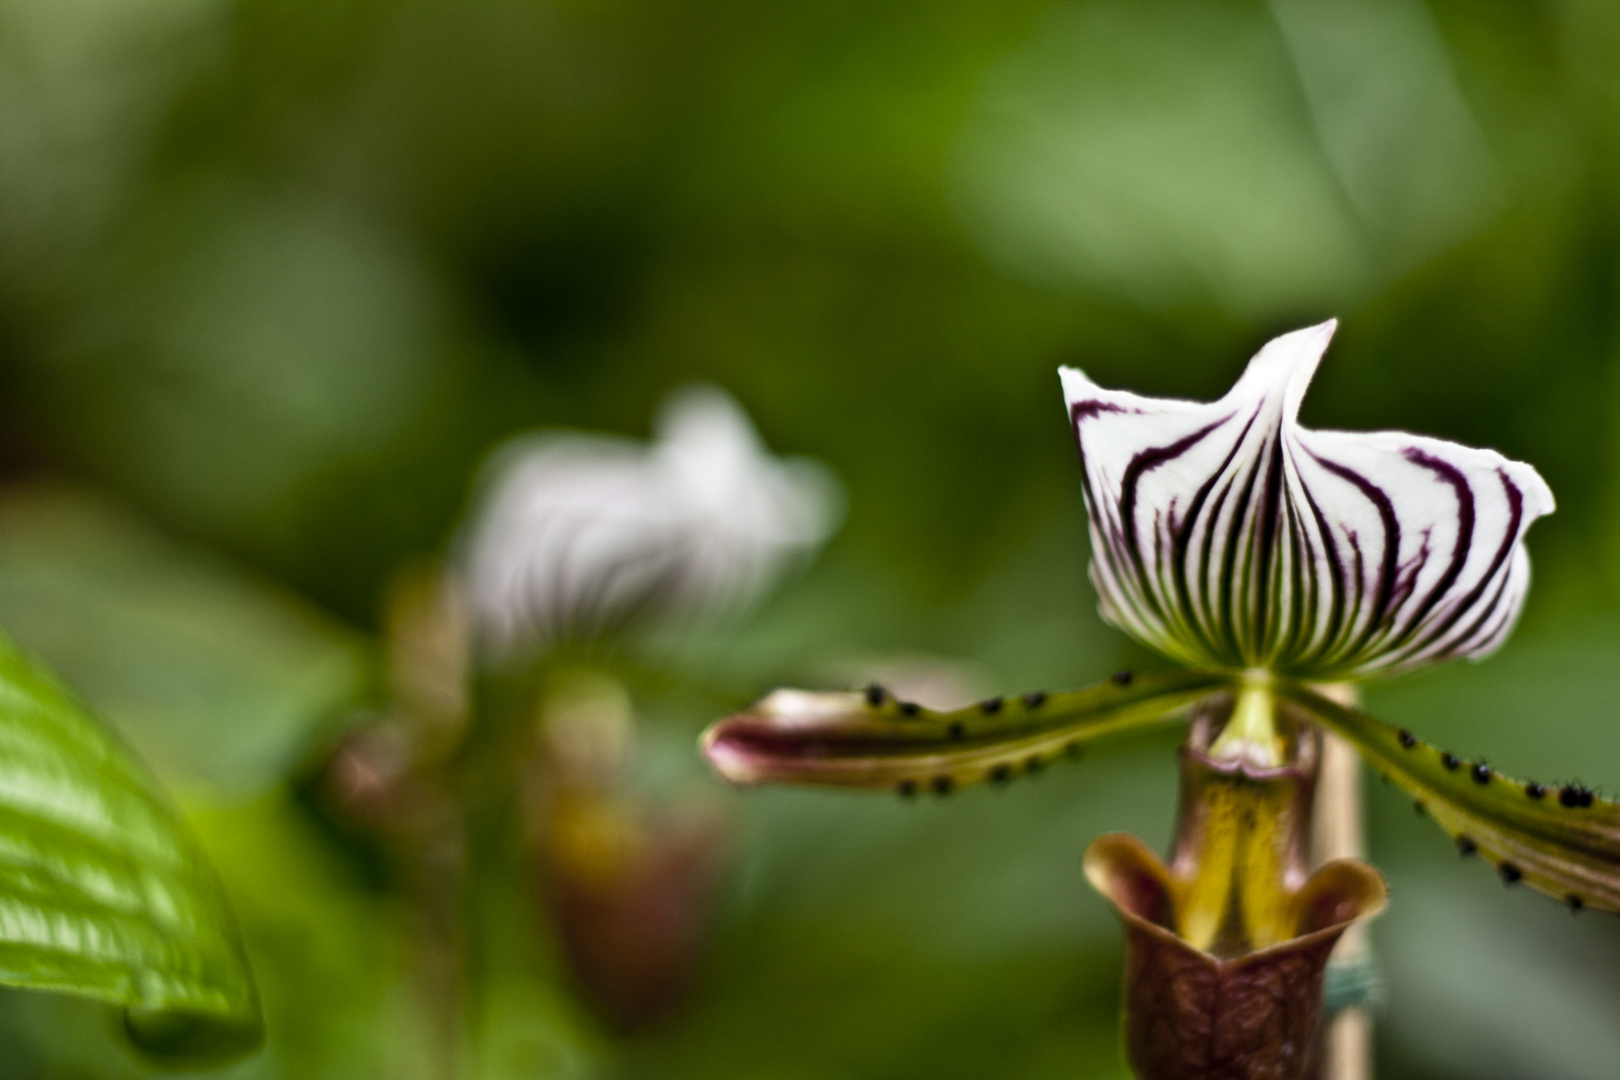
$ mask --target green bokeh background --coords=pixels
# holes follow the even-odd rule
[[[1452,750],[1521,774],[1620,787],[1620,7],[1592,0],[1178,0],[749,3],[743,0],[0,0],[0,619],[99,704],[185,801],[237,904],[269,1008],[270,1047],[230,1077],[409,1077],[414,1059],[398,901],[296,796],[296,779],[371,686],[380,593],[401,564],[445,550],[484,454],[510,433],[555,424],[642,435],[666,391],[702,379],[734,392],[775,450],[819,457],[845,482],[846,525],[815,565],[728,637],[690,643],[637,698],[662,783],[706,784],[690,740],[705,719],[770,687],[872,657],[924,654],[957,662],[993,693],[1079,685],[1148,658],[1094,616],[1076,468],[1053,369],[1077,364],[1103,384],[1200,399],[1218,395],[1269,335],[1336,314],[1343,324],[1303,414],[1316,427],[1405,428],[1498,448],[1541,469],[1561,506],[1530,535],[1537,579],[1520,631],[1500,656],[1374,688],[1369,708]],[[724,793],[741,833],[699,989],[678,1021],[627,1042],[607,1034],[571,992],[543,926],[513,933],[480,1037],[483,1077],[816,1080],[1117,1077],[1118,933],[1078,870],[1085,841],[1106,829],[1167,838],[1174,786],[1169,743],[1150,739],[1012,787],[919,804],[801,792]],[[1392,907],[1373,932],[1388,984],[1378,1032],[1380,1077],[1612,1080],[1620,1052],[1620,924],[1503,888],[1387,790],[1369,789],[1372,854],[1391,881]],[[0,994],[0,1078],[143,1076],[97,1010],[62,998]]]

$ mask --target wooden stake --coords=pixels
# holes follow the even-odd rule
[[[1313,816],[1312,854],[1315,865],[1338,858],[1363,858],[1365,846],[1360,756],[1344,741],[1330,732],[1323,732],[1322,758]],[[1326,1035],[1323,1080],[1373,1080],[1373,1021],[1365,1007],[1344,1008],[1330,1020]],[[1332,954],[1333,964],[1355,961],[1367,948],[1366,925],[1358,922],[1345,933]],[[1351,708],[1358,704],[1355,689],[1345,684],[1319,688],[1325,695]]]

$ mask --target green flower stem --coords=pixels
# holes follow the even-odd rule
[[[475,681],[467,737],[451,764],[449,780],[461,813],[465,863],[460,885],[461,929],[463,1067],[466,1075],[478,1075],[488,1065],[485,1035],[489,1027],[492,989],[505,958],[500,954],[510,936],[511,897],[526,890],[526,868],[520,854],[519,824],[522,818],[519,790],[520,770],[532,752],[536,702],[543,696],[544,674],[536,667],[482,673]]]

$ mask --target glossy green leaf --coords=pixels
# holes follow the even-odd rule
[[[258,1000],[231,914],[203,853],[149,775],[41,664],[0,638],[0,982],[23,987],[78,993],[123,1005],[128,1032],[137,1045],[158,1059],[207,1060],[236,1056],[255,1047],[262,1037]]]
[[[706,757],[724,777],[737,784],[784,783],[895,790],[907,795],[926,789],[942,794],[977,781],[999,782],[1040,769],[1062,755],[1078,753],[1097,740],[1172,719],[1179,709],[1225,686],[1226,676],[1184,670],[1137,676],[1123,672],[1103,684],[1076,691],[991,699],[959,710],[937,711],[896,700],[875,686],[864,692],[777,691],[746,711],[712,724],[701,740]]]
[[[1508,778],[1482,762],[1466,761],[1414,738],[1410,733],[1332,701],[1299,684],[1281,684],[1279,691],[1326,727],[1350,741],[1372,767],[1414,797],[1419,807],[1453,838],[1464,855],[1479,855],[1493,865],[1506,883],[1524,883],[1577,909],[1589,907],[1620,913],[1620,804],[1597,796],[1578,784],[1554,786]]]

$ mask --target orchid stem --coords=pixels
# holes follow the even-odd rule
[[[1365,849],[1360,757],[1349,744],[1332,732],[1323,732],[1322,760],[1315,799],[1312,845],[1315,866],[1332,860],[1361,858]],[[1328,1018],[1325,1034],[1323,1080],[1373,1080],[1373,1021],[1370,1013],[1364,1006],[1351,1006]],[[1355,961],[1367,948],[1365,925],[1351,925],[1337,945],[1331,959],[1336,965]],[[1322,693],[1349,708],[1358,704],[1355,687],[1341,684],[1320,688]]]
[[[1283,764],[1287,755],[1285,743],[1278,733],[1276,723],[1276,703],[1269,676],[1246,674],[1238,686],[1231,714],[1226,724],[1210,749],[1210,756],[1216,760],[1244,760],[1257,768],[1274,768]]]

